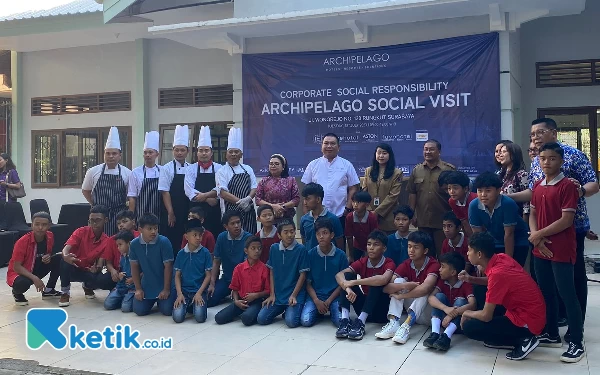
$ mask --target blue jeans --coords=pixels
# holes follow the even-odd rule
[[[176,298],[176,293],[172,290],[168,298],[164,300],[161,300],[157,298],[153,299],[144,299],[140,301],[134,298],[133,301],[133,311],[139,316],[144,316],[149,314],[156,303],[158,305],[158,309],[163,315],[168,316],[172,315],[173,308],[174,302]]]
[[[285,322],[288,327],[293,328],[300,326],[300,318],[304,304],[296,304],[295,306],[279,305],[274,305],[262,307],[258,315],[257,320],[258,325],[267,325],[272,323],[275,318],[285,312]]]
[[[310,327],[314,325],[318,319],[324,318],[324,315],[320,314],[315,304],[312,299],[308,299],[305,303],[301,313],[301,325],[305,327]],[[329,312],[331,320],[335,327],[339,327],[339,322],[341,318],[341,312],[339,302],[337,298],[330,305]]]
[[[184,297],[185,301],[180,305],[177,308],[173,308],[172,315],[173,320],[177,323],[182,323],[185,319],[186,315],[188,312],[193,314],[195,319],[198,323],[202,323],[206,321],[207,317],[207,303],[206,305],[207,295],[205,291],[202,296],[205,302],[202,306],[193,303],[193,299],[196,293],[189,293],[183,292]]]
[[[222,278],[221,278],[216,281],[213,295],[207,300],[207,307],[213,307],[219,305],[226,297],[230,295],[231,291],[229,288],[230,282]]]
[[[436,308],[432,308],[432,317],[436,317],[442,320],[445,318],[446,314],[445,312]],[[436,294],[436,297],[439,301],[447,306],[451,306],[448,301],[447,296],[443,293],[440,292]],[[465,305],[469,302],[465,298],[461,297],[457,298],[452,306],[455,307],[460,307]],[[453,323],[460,329],[461,316],[458,316],[451,321]]]
[[[125,290],[113,289],[106,298],[104,302],[104,306],[106,310],[115,310],[121,308],[122,312],[133,312],[133,302],[135,291],[133,290]]]

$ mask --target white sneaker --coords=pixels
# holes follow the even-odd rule
[[[395,319],[388,321],[388,323],[383,327],[382,327],[381,331],[375,334],[376,337],[382,339],[389,339],[393,337],[398,329],[399,329],[400,325],[399,321]]]
[[[408,340],[409,339],[410,327],[407,323],[403,323],[400,327],[396,332],[392,340],[394,342],[401,344],[405,344]]]

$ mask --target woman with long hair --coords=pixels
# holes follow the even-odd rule
[[[513,194],[528,189],[528,173],[526,170],[521,147],[517,143],[510,142],[503,145],[500,150],[499,159],[500,168],[498,174],[502,180],[503,184],[501,190],[501,194]],[[529,213],[529,203],[517,203],[519,206],[521,215],[525,218],[527,218]]]
[[[393,150],[390,145],[384,143],[377,145],[372,161],[372,165],[366,169],[364,178],[362,184],[362,189],[369,192],[372,198],[371,202],[368,209],[378,215],[379,223],[379,229],[390,234],[396,231],[394,220],[393,211],[397,207],[402,183],[403,172],[397,168]]]
[[[21,182],[15,166],[15,165],[7,153],[0,153],[0,202],[15,201],[17,199],[10,198],[8,194],[7,189],[19,189]]]
[[[295,178],[289,176],[289,169],[287,161],[282,154],[273,154],[270,159],[268,176],[262,179],[258,185],[255,199],[257,206],[266,205],[272,205],[275,216],[275,225],[285,219],[293,219],[295,213],[295,209],[298,205],[300,200],[299,189]]]
[[[502,148],[507,144],[511,144],[514,143],[510,140],[501,140],[496,144],[494,152],[494,163],[497,167],[497,171],[501,170],[502,166],[500,160],[500,156]]]

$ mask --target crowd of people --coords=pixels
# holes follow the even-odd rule
[[[120,164],[120,143],[116,128],[112,128],[105,149],[105,163],[87,170],[82,192],[91,205],[88,226],[75,230],[60,253],[51,253],[54,241],[49,214],[40,211],[32,216],[32,231],[16,242],[7,275],[17,306],[29,303],[24,294],[33,285],[43,298],[59,297],[59,307],[70,306],[70,282],[82,282],[85,298],[95,298],[95,289],[110,290],[103,307],[147,316],[157,304],[158,311],[181,324],[189,313],[199,323],[207,321],[207,308],[227,303],[214,317],[217,324],[228,324],[239,317],[244,325],[269,325],[282,314],[288,327],[311,327],[328,315],[340,339],[361,340],[366,333],[366,322],[385,324],[374,336],[405,344],[415,323],[432,327],[423,345],[441,351],[450,350],[453,334],[462,333],[487,347],[508,349],[507,359],[521,360],[538,346],[563,347],[558,328],[563,320],[567,323],[566,348],[559,360],[572,363],[584,357],[583,333],[587,296],[586,272],[583,258],[584,238],[591,233],[584,199],[599,192],[596,173],[584,153],[557,140],[557,125],[552,119],[544,118],[533,121],[529,153],[532,163],[528,173],[520,146],[510,141],[499,141],[495,151],[496,172],[484,172],[473,179],[441,159],[442,144],[433,138],[423,143],[423,162],[415,167],[407,180],[408,205],[399,204],[404,174],[397,168],[393,149],[385,143],[377,146],[362,183],[351,163],[340,156],[340,140],[333,132],[322,137],[322,157],[309,162],[299,185],[289,174],[288,162],[281,153],[270,156],[269,176],[258,182],[251,167],[240,162],[243,155],[240,129],[230,130],[225,166],[213,162],[210,128],[202,127],[195,164],[188,165],[189,140],[187,126],[177,126],[173,143],[174,160],[158,167],[158,132],[147,133],[144,148],[144,165],[130,170]],[[297,228],[294,219],[297,208],[304,211]]]

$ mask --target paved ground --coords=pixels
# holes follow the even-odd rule
[[[326,320],[312,328],[288,329],[280,319],[270,326],[244,327],[239,321],[223,326],[216,326],[213,318],[218,308],[209,309],[209,320],[201,325],[189,320],[177,325],[169,318],[156,314],[146,317],[105,311],[101,304],[107,292],[100,292],[96,300],[85,300],[80,286],[74,283],[72,305],[66,309],[69,315],[68,324],[76,324],[79,329],[100,329],[120,323],[128,323],[140,331],[142,338],[174,337],[174,349],[161,351],[55,350],[46,345],[37,351],[28,350],[25,344],[25,313],[28,307],[17,307],[13,303],[9,287],[5,284],[6,268],[2,268],[0,274],[0,357],[37,361],[40,365],[53,367],[36,367],[31,363],[0,360],[0,374],[68,373],[60,368],[115,374],[164,374],[175,370],[182,374],[230,374],[240,372],[247,374],[356,374],[454,374],[458,373],[503,375],[516,373],[529,374],[562,374],[566,371],[579,375],[600,375],[600,284],[590,283],[586,330],[587,357],[577,364],[567,365],[558,361],[562,349],[537,348],[526,361],[514,362],[504,359],[505,351],[488,349],[459,335],[455,336],[450,352],[443,354],[425,349],[420,342],[430,333],[425,327],[417,326],[412,330],[409,342],[402,346],[388,341],[378,341],[373,335],[381,326],[367,324],[367,336],[360,342],[339,341],[334,336],[334,327]],[[30,291],[27,295],[31,307],[57,307],[57,301],[42,301],[40,297]],[[600,254],[600,243],[588,243],[588,254]],[[594,278],[600,279],[600,275],[589,275]]]

